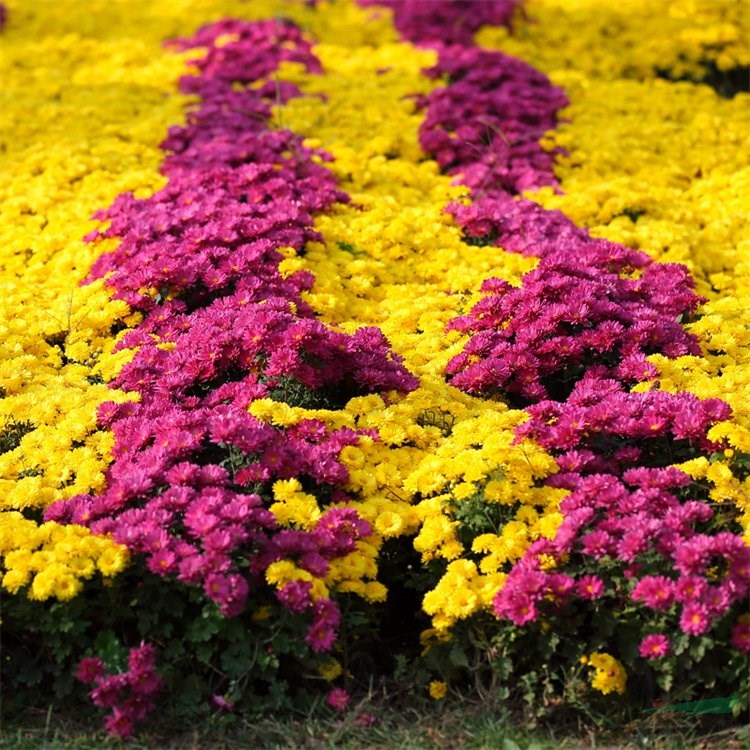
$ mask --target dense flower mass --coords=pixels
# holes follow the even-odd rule
[[[587,367],[603,367],[624,382],[640,382],[656,375],[656,368],[647,361],[647,355],[658,353],[672,357],[699,353],[698,343],[678,323],[679,316],[694,312],[699,303],[686,270],[676,265],[653,264],[647,256],[602,240],[571,242],[559,241],[555,252],[543,257],[536,269],[524,276],[521,288],[514,288],[502,279],[487,279],[481,289],[489,293],[471,312],[450,322],[449,327],[473,333],[462,354],[450,361],[446,369],[456,386],[477,394],[516,394],[527,403],[554,395],[561,400]]]
[[[501,54],[469,48],[462,52],[472,60],[483,54],[485,64],[449,70],[448,85],[424,98],[430,128],[420,131],[421,146],[471,190],[472,206],[452,209],[468,237],[541,258],[539,265],[515,287],[502,278],[486,280],[481,288],[487,295],[466,314],[450,321],[448,328],[473,334],[463,350],[445,365],[453,386],[527,407],[532,419],[517,430],[518,437],[533,437],[557,457],[561,472],[546,483],[571,491],[558,507],[563,519],[553,538],[536,540],[513,567],[494,600],[495,613],[521,626],[561,608],[570,598],[598,598],[567,569],[588,575],[592,568],[579,565],[577,555],[619,563],[618,572],[629,580],[630,598],[654,610],[667,611],[673,604],[673,587],[686,587],[697,578],[704,584],[674,613],[684,634],[703,635],[742,605],[749,589],[744,574],[750,552],[740,535],[720,527],[708,535],[698,530],[714,517],[708,503],[676,496],[667,490],[691,486],[690,477],[680,471],[670,472],[669,465],[722,450],[707,436],[712,427],[731,418],[732,407],[717,398],[701,401],[691,393],[625,392],[623,386],[655,381],[659,370],[647,357],[656,354],[667,360],[702,353],[698,342],[679,322],[696,314],[700,303],[687,268],[676,264],[654,264],[646,254],[591,237],[560,214],[547,214],[517,195],[525,189],[559,185],[542,159],[514,174],[519,129],[537,143],[540,113],[551,122],[565,101],[543,76],[527,78],[524,69],[507,63]],[[493,63],[502,71],[520,117],[515,123],[508,116]],[[524,117],[522,90],[532,79],[539,88],[530,113]],[[492,130],[480,167],[476,132]],[[593,684],[605,693],[625,685],[611,686],[597,674]],[[723,573],[718,583],[709,580],[709,565],[718,563]],[[639,576],[648,571],[663,571],[670,576]],[[501,126],[510,119],[510,137],[505,137]],[[462,102],[462,107],[445,107],[443,101]],[[697,557],[691,569],[680,560]],[[446,55],[458,62],[460,54]]]
[[[0,554],[18,685],[31,683],[21,660],[54,651],[77,674],[113,735],[127,738],[168,693],[232,713],[279,699],[283,674],[323,691],[334,712],[348,712],[364,669],[399,670],[421,645],[420,690],[438,700],[483,674],[531,694],[539,673],[550,675],[541,690],[580,700],[582,676],[603,696],[699,698],[707,688],[745,691],[750,643],[750,335],[750,226],[742,209],[750,134],[735,71],[750,62],[743,17],[725,0],[698,11],[690,1],[624,0],[617,8],[564,0],[476,2],[226,0],[163,2],[147,24],[140,8],[102,2],[85,24],[72,1],[48,11],[64,32],[52,37],[41,14],[10,0],[0,124],[12,134],[0,154],[0,273]],[[48,63],[34,76],[26,58],[37,41]],[[649,36],[644,30],[659,22],[674,33]],[[128,34],[141,40],[120,50]]]
[[[349,429],[329,431],[320,420],[305,420],[284,431],[262,422],[247,411],[254,399],[293,401],[308,391],[322,401],[326,392],[342,406],[350,397],[372,392],[409,391],[417,385],[377,329],[363,328],[351,335],[333,331],[314,319],[299,294],[313,282],[309,272],[282,277],[278,268],[284,247],[299,251],[307,241],[318,239],[310,215],[348,197],[335,189],[332,177],[290,131],[268,131],[269,98],[296,94],[291,84],[281,95],[271,83],[243,89],[273,72],[281,60],[292,58],[315,70],[317,63],[295,25],[282,22],[222,22],[200,29],[193,40],[178,41],[179,47],[208,46],[208,53],[196,62],[197,74],[182,79],[183,90],[200,96],[200,105],[183,128],[174,128],[163,145],[172,153],[162,167],[170,182],[150,198],[119,197],[111,209],[97,215],[110,225],[88,239],[121,238],[116,251],[103,255],[93,268],[131,307],[143,313],[143,322],[119,342],[121,347],[139,347],[112,385],[139,395],[138,402],[103,404],[98,418],[116,437],[106,491],[96,496],[78,496],[47,508],[48,520],[84,525],[142,555],[151,572],[201,587],[227,617],[241,613],[251,590],[265,580],[278,586],[278,599],[293,612],[312,611],[314,618],[306,639],[314,651],[332,648],[340,617],[323,584],[332,560],[354,552],[356,542],[370,534],[371,526],[348,507],[319,512],[316,522],[301,529],[283,529],[261,499],[276,480],[307,479],[335,502],[344,501],[348,472],[338,458],[343,448],[358,443],[358,433]],[[273,578],[265,570],[282,561],[296,563],[295,574]]]
[[[426,0],[360,0],[359,4],[365,7],[373,5],[389,7],[393,12],[393,21],[394,25],[403,38],[415,44],[428,44],[436,42],[461,45],[472,45],[474,33],[484,26],[511,27],[514,12],[521,4],[521,0],[493,0],[493,2],[473,2],[469,0],[442,0],[439,4]]]

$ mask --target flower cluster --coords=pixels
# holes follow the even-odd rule
[[[484,47],[496,48],[517,56],[544,71],[584,71],[612,83],[626,79],[642,81],[662,76],[670,80],[702,81],[713,67],[724,72],[750,64],[750,53],[747,42],[750,32],[750,20],[745,10],[731,0],[720,0],[708,3],[695,3],[688,0],[662,0],[657,8],[648,0],[630,0],[593,6],[573,0],[534,0],[525,4],[523,17],[518,18],[515,28],[519,33],[512,35],[507,27],[486,25],[478,31],[475,42]],[[611,93],[603,98],[620,107],[623,102]]]
[[[559,241],[556,252],[544,256],[535,270],[525,275],[520,288],[515,288],[502,279],[487,279],[481,289],[489,294],[466,315],[452,320],[448,327],[473,333],[463,352],[448,363],[446,370],[454,385],[470,392],[488,395],[517,394],[526,404],[551,396],[561,400],[587,367],[603,366],[623,382],[638,382],[654,376],[657,370],[645,360],[653,352],[673,357],[700,352],[697,342],[678,323],[679,316],[693,313],[699,304],[686,269],[675,264],[654,264],[646,255],[603,240]]]
[[[419,45],[439,42],[448,44],[467,45],[473,44],[473,36],[476,31],[485,26],[495,26],[510,27],[515,10],[520,6],[522,0],[493,0],[493,2],[475,2],[471,0],[442,0],[439,4],[429,0],[359,0],[359,4],[364,7],[375,5],[387,7],[393,11],[393,22],[400,35],[406,40]]]
[[[456,481],[448,494],[441,476],[450,475],[450,458],[463,461],[469,478],[470,451],[456,452],[465,432],[455,424],[445,444],[404,479],[404,488],[425,498],[416,505],[422,522],[414,543],[426,562],[442,558],[449,562],[444,576],[423,602],[441,632],[478,611],[505,581],[509,598],[517,585],[537,586],[527,602],[517,601],[527,622],[537,618],[533,605],[579,598],[583,601],[601,598],[612,584],[588,568],[572,577],[565,572],[530,571],[523,561],[528,549],[545,548],[562,528],[558,503],[540,501],[554,487],[569,493],[588,474],[605,471],[627,496],[648,491],[622,482],[622,473],[634,465],[659,469],[717,447],[705,434],[726,421],[730,410],[717,400],[700,401],[684,393],[676,396],[629,394],[622,387],[653,379],[656,367],[646,359],[656,354],[670,361],[700,354],[699,342],[677,320],[695,313],[700,303],[686,269],[678,264],[655,264],[645,253],[593,238],[558,212],[546,211],[529,199],[515,197],[529,185],[555,185],[550,159],[537,142],[543,131],[553,126],[566,97],[543,76],[502,55],[486,53],[481,67],[469,65],[479,51],[454,50],[431,69],[436,76],[442,65],[456,69],[445,74],[449,83],[417,98],[430,126],[421,125],[420,141],[448,173],[459,175],[472,189],[472,204],[453,203],[450,209],[474,247],[492,245],[542,259],[535,270],[509,282],[507,255],[499,248],[492,250],[502,273],[484,283],[485,298],[449,325],[449,330],[475,334],[464,351],[447,365],[456,369],[452,384],[466,387],[461,378],[469,372],[484,381],[473,392],[528,404],[550,397],[566,400],[588,372],[593,400],[611,396],[594,415],[595,430],[580,403],[562,404],[548,428],[556,433],[542,445],[557,454],[560,473],[537,498],[522,481],[519,506],[494,527],[475,528],[470,550],[459,537],[475,505],[492,514],[510,479],[522,475],[516,463],[505,464],[494,481],[486,482],[498,465],[497,444],[489,442],[481,452],[485,481]],[[326,236],[340,237],[349,257],[336,268],[367,270],[387,285],[398,272],[394,263],[388,276],[370,258],[384,264],[392,259],[378,245],[327,220]],[[355,163],[347,150],[336,147],[334,166],[365,200],[373,224],[381,222],[372,186],[383,167],[367,162],[368,182],[354,180]],[[342,123],[315,102],[295,100],[285,112],[302,129],[304,120]],[[328,314],[380,322],[362,303],[368,292],[358,285],[354,308],[324,306]],[[681,527],[685,539],[693,537],[712,512],[704,502],[696,502]],[[319,84],[297,79],[305,90],[331,97],[337,114],[352,99],[334,92],[325,75]],[[391,166],[409,153],[400,142],[388,141],[391,190],[404,180]],[[530,96],[491,109],[495,90],[513,92],[526,87]],[[680,471],[668,503],[677,517],[687,479]],[[621,536],[642,519],[624,505],[619,526]],[[519,433],[542,441],[543,420],[539,417]],[[498,129],[515,131],[509,143],[483,123],[490,117]],[[655,566],[662,574],[672,558],[654,541],[662,561]],[[725,585],[738,595],[745,585],[741,576]],[[527,172],[508,170],[527,156]],[[348,126],[347,133],[364,146],[357,128]],[[460,101],[461,115],[451,119],[456,108],[441,105]],[[339,61],[327,50],[324,67]],[[476,441],[481,442],[482,426],[473,423]],[[580,535],[597,530],[598,517]],[[391,338],[399,347],[403,335],[395,331]],[[595,536],[585,549],[597,552]],[[654,503],[653,518],[666,508]],[[405,241],[394,258],[405,257]],[[483,555],[480,569],[470,557]],[[313,268],[326,266],[308,256]],[[388,77],[378,68],[384,89]]]
[[[163,682],[156,669],[156,649],[151,643],[143,643],[138,647],[131,649],[128,656],[128,670],[123,672],[107,673],[105,663],[98,657],[86,657],[79,663],[76,675],[81,682],[96,685],[88,694],[92,701],[98,708],[111,709],[111,713],[105,720],[105,727],[110,735],[125,739],[132,735],[136,725],[145,721],[155,707],[154,700],[163,688]]]
[[[184,67],[184,56],[159,52],[160,28],[155,16],[147,22],[122,7],[111,7],[111,16],[92,15],[85,24],[67,5],[31,6],[13,1],[4,3],[11,20],[3,31],[0,72],[3,82],[0,130],[8,135],[0,155],[0,483],[0,515],[3,588],[40,599],[69,597],[80,590],[81,582],[99,573],[110,577],[122,569],[128,558],[126,550],[106,538],[95,538],[85,529],[54,529],[55,525],[38,523],[44,508],[55,501],[103,489],[112,446],[111,435],[97,427],[98,404],[130,397],[106,387],[131,354],[113,351],[118,338],[138,321],[122,301],[112,300],[104,282],[78,286],[101,249],[81,240],[92,227],[90,213],[125,191],[137,190],[142,196],[161,186],[159,141],[170,124],[180,119],[186,99],[174,86]],[[117,28],[132,41],[125,49],[110,29]],[[182,13],[173,20],[178,26],[186,20]]]
[[[0,174],[0,292],[0,546],[5,590],[70,600],[96,572],[113,576],[134,558],[166,584],[193,587],[227,618],[251,611],[253,624],[274,613],[303,622],[309,652],[331,652],[345,623],[337,603],[348,592],[374,604],[385,601],[399,554],[422,565],[396,570],[398,588],[415,586],[432,627],[421,635],[424,648],[464,648],[485,627],[519,672],[537,656],[518,651],[532,637],[575,638],[548,659],[584,658],[597,691],[624,694],[627,672],[690,667],[749,653],[750,529],[750,277],[743,203],[747,185],[745,96],[721,102],[710,88],[663,81],[743,64],[742,20],[727,0],[687,13],[688,2],[628,0],[579,21],[579,2],[539,0],[514,17],[517,1],[486,2],[215,0],[173,12],[128,52],[93,41],[51,9],[63,29],[34,88],[20,75],[22,51],[46,36],[26,21],[7,27],[11,64],[0,65],[18,103],[0,109],[10,133],[8,178]],[[95,656],[80,663],[96,705],[114,709],[107,726],[122,737],[144,718],[160,685],[151,646],[140,647],[125,674],[109,674]],[[234,13],[245,19],[212,22],[151,56],[156,40]],[[141,13],[113,5],[106,18],[136,30]],[[329,684],[327,704],[342,713],[352,700],[347,690]],[[317,673],[328,684],[343,675],[343,664],[326,656]],[[223,711],[242,707],[242,696],[231,691],[212,700]],[[23,115],[32,88],[41,102],[39,124]],[[675,34],[649,36],[636,26],[658,22]],[[449,676],[428,687],[434,699],[445,697]],[[49,69],[57,63],[76,84],[73,90]],[[626,51],[608,31],[622,26]],[[193,69],[171,90],[187,59]]]
[[[555,125],[558,111],[567,104],[567,98],[561,88],[552,85],[546,76],[520,60],[489,50],[448,46],[438,47],[439,57],[437,65],[427,71],[428,76],[448,81],[448,85],[438,88],[419,102],[425,109],[425,117],[420,129],[420,145],[449,174],[461,176],[461,182],[472,190],[473,203],[481,202],[486,211],[493,209],[492,201],[498,193],[503,196],[550,184],[554,180],[552,168],[555,153],[543,150],[539,142],[540,138]],[[456,209],[461,224],[461,209]]]
[[[7,511],[0,515],[0,551],[6,571],[2,580],[3,588],[14,594],[28,585],[28,597],[37,600],[44,600],[53,597],[61,601],[69,600],[78,594],[84,586],[82,582],[98,573],[108,578],[120,572],[128,562],[129,556],[126,549],[107,538],[94,535],[81,526],[62,526],[52,522],[39,524],[26,518],[19,512]]]
[[[496,249],[468,253],[459,228],[442,209],[462,194],[432,161],[425,161],[418,144],[421,114],[412,93],[428,96],[441,82],[420,74],[421,69],[435,66],[435,53],[384,42],[374,50],[350,44],[348,33],[343,40],[314,48],[323,65],[322,75],[309,75],[298,66],[282,71],[306,93],[280,108],[276,117],[308,137],[306,145],[325,143],[335,160],[329,165],[358,205],[342,204],[315,219],[325,243],[310,243],[303,256],[287,258],[282,265],[287,271],[312,270],[317,281],[303,296],[322,318],[354,330],[363,325],[378,325],[420,380],[420,387],[404,398],[386,404],[378,396],[351,400],[344,412],[319,418],[354,418],[345,426],[377,430],[380,440],[344,449],[342,457],[350,471],[349,489],[357,492],[356,508],[374,527],[376,552],[384,540],[410,536],[425,565],[447,568],[439,583],[426,592],[424,607],[443,638],[454,624],[492,606],[492,597],[502,582],[506,563],[519,557],[535,537],[553,532],[559,517],[554,508],[564,492],[534,486],[555,468],[551,458],[528,440],[514,445],[514,428],[525,418],[523,412],[508,409],[503,404],[470,397],[445,382],[442,369],[461,344],[462,336],[457,331],[444,332],[445,322],[460,313],[466,300],[488,275],[500,275],[517,283],[534,260]],[[458,534],[468,507],[475,510],[480,530],[474,552],[472,535]],[[301,518],[308,502],[297,493],[275,512]],[[484,498],[495,507],[486,515],[510,520],[500,537],[493,522],[484,520]],[[361,552],[346,562],[352,568],[375,564]],[[289,419],[276,404],[273,419],[281,423]]]
[[[592,686],[604,694],[615,692],[622,694],[626,691],[627,675],[623,666],[620,662],[608,653],[593,653],[589,656],[581,659],[582,663],[595,670],[591,677]]]
[[[576,25],[579,9],[571,3],[535,3],[535,22],[524,26],[524,34],[513,38],[488,28],[479,33],[480,42],[520,56],[544,70],[567,91],[571,101],[564,123],[545,139],[548,146],[565,149],[554,168],[565,193],[548,187],[527,196],[549,209],[560,209],[579,225],[589,227],[591,234],[646,251],[654,260],[684,263],[690,270],[699,293],[707,299],[696,319],[685,325],[701,346],[700,354],[673,358],[652,354],[648,361],[657,368],[659,388],[669,391],[689,391],[704,399],[722,397],[733,409],[732,421],[717,424],[709,437],[729,445],[726,460],[709,462],[704,456],[684,467],[694,480],[709,484],[711,500],[736,506],[746,542],[750,542],[750,491],[738,458],[750,450],[750,403],[747,398],[750,369],[748,354],[750,315],[744,301],[750,289],[750,267],[746,259],[750,232],[743,209],[750,171],[744,149],[749,137],[746,94],[724,99],[708,86],[666,84],[657,78],[662,67],[670,78],[688,75],[704,79],[706,66],[724,70],[747,64],[747,48],[738,42],[747,36],[748,17],[728,2],[689,8],[678,1],[666,3],[656,16],[652,6],[635,0],[605,8],[582,34]],[[607,31],[614,23],[628,46],[613,48]],[[659,24],[659,35],[643,32],[652,24]],[[661,31],[671,26],[675,30],[666,36]],[[575,51],[580,43],[587,54]],[[572,24],[562,31],[561,21]]]
[[[107,473],[107,488],[98,495],[81,495],[47,508],[47,519],[84,525],[143,556],[150,571],[202,588],[227,617],[241,613],[251,591],[266,581],[277,587],[277,597],[291,612],[313,612],[307,641],[314,651],[330,649],[340,618],[323,582],[333,560],[350,554],[372,529],[352,508],[316,509],[316,523],[284,529],[264,504],[276,480],[303,479],[316,489],[321,503],[346,501],[347,468],[337,458],[344,447],[356,445],[361,435],[350,429],[328,430],[321,420],[304,420],[286,430],[259,421],[248,410],[256,399],[343,406],[350,397],[370,392],[409,391],[417,385],[377,328],[362,328],[352,335],[334,331],[316,320],[299,295],[313,283],[309,272],[283,276],[278,269],[285,248],[300,251],[307,241],[319,238],[312,228],[312,214],[348,198],[336,189],[331,175],[290,131],[269,131],[270,102],[279,92],[264,80],[285,58],[305,62],[312,71],[318,66],[298,28],[287,22],[248,23],[227,21],[205,27],[180,47],[207,46],[206,56],[197,61],[197,74],[182,79],[183,91],[199,94],[202,102],[184,127],[173,128],[164,146],[172,152],[162,167],[170,182],[148,199],[121,196],[109,210],[97,214],[110,225],[88,239],[121,238],[117,249],[100,257],[91,273],[104,276],[119,296],[144,315],[142,323],[122,339],[119,346],[138,349],[113,384],[139,396],[138,402],[103,404],[98,419],[114,434],[114,462]],[[294,569],[292,577],[278,573],[282,563]],[[296,93],[292,84],[280,94],[282,99]]]
[[[513,161],[512,148],[491,150],[491,168],[475,180],[476,142],[463,152],[452,112],[440,104],[454,93],[465,103],[458,118],[470,141],[487,118],[508,117],[508,106],[483,93],[493,70],[486,64],[463,76],[450,76],[446,86],[423,99],[431,129],[420,133],[422,146],[471,189],[473,205],[452,210],[471,238],[541,258],[516,288],[500,277],[486,280],[481,290],[489,295],[447,327],[473,335],[462,351],[445,366],[452,383],[468,392],[503,399],[526,408],[532,419],[517,430],[518,438],[533,438],[556,456],[560,472],[546,483],[571,492],[558,506],[563,518],[552,538],[537,538],[513,566],[494,600],[495,613],[521,626],[562,610],[573,600],[597,600],[611,584],[593,574],[597,566],[584,563],[588,557],[610,572],[614,561],[629,582],[630,599],[658,612],[670,611],[686,635],[701,635],[729,617],[750,590],[746,575],[750,551],[731,526],[715,521],[711,506],[686,494],[691,477],[669,466],[722,448],[706,436],[713,427],[731,418],[731,406],[715,397],[702,401],[691,394],[649,392],[659,370],[646,358],[658,354],[664,361],[702,354],[699,342],[680,323],[697,312],[700,302],[686,266],[654,263],[646,254],[587,235],[561,214],[548,214],[523,198],[513,198],[525,188],[517,179],[501,179]],[[518,124],[536,142],[540,121],[552,124],[564,100],[542,75],[538,78],[540,95],[533,103],[542,120],[519,117]],[[531,172],[536,188],[558,184],[549,168]],[[524,81],[523,72],[505,64],[510,87]],[[444,139],[447,150],[441,153],[432,141],[432,132]],[[484,52],[489,62],[495,54],[499,69],[504,62],[500,53]],[[617,689],[596,679],[602,692]],[[643,385],[629,394],[623,386]]]

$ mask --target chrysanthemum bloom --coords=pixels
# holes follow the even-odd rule
[[[731,645],[735,648],[745,653],[750,653],[750,615],[743,615],[733,627],[730,640]]]
[[[118,737],[122,739],[126,739],[132,736],[134,729],[133,722],[127,714],[115,706],[111,715],[106,718],[104,723],[108,733],[112,736]]]
[[[87,684],[93,682],[104,674],[104,663],[99,657],[84,657],[79,663],[76,672],[77,679]]]
[[[318,671],[323,679],[330,682],[340,676],[343,670],[340,662],[334,659],[324,662],[318,666]]]
[[[636,601],[642,600],[646,606],[658,610],[666,610],[671,604],[674,597],[674,582],[665,576],[646,576],[638,581],[631,594],[631,598]]]
[[[619,661],[609,654],[605,653],[592,653],[586,663],[596,670],[591,680],[592,687],[606,695],[612,692],[623,694],[625,691],[627,679],[627,674],[623,666]]]
[[[645,637],[642,641],[639,647],[639,652],[641,657],[653,660],[661,658],[668,654],[670,646],[667,637],[662,634],[652,634]]]
[[[429,693],[432,698],[436,700],[441,700],[446,697],[447,691],[447,684],[442,681],[432,681],[429,686]]]
[[[705,606],[701,603],[688,603],[683,608],[680,620],[680,627],[686,634],[693,635],[700,635],[706,632],[711,626],[711,620],[708,612]]]
[[[340,712],[344,712],[347,708],[350,701],[350,697],[346,690],[339,688],[335,688],[329,692],[326,699],[327,704],[337,711]]]

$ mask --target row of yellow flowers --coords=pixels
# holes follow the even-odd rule
[[[379,325],[422,386],[399,402],[386,405],[378,395],[350,402],[346,425],[377,429],[381,439],[344,450],[342,457],[351,472],[350,488],[359,494],[358,511],[375,525],[375,549],[388,537],[410,535],[424,563],[439,558],[449,561],[446,573],[422,604],[442,636],[455,622],[489,607],[504,578],[503,567],[519,558],[530,542],[541,535],[553,536],[561,516],[555,511],[563,492],[535,487],[534,482],[554,471],[554,460],[529,441],[514,446],[514,428],[527,417],[501,403],[472,398],[445,383],[444,365],[464,346],[464,336],[443,331],[447,322],[477,302],[480,283],[488,276],[500,276],[516,283],[537,261],[494,248],[487,250],[468,248],[444,207],[467,193],[422,155],[417,136],[422,117],[414,108],[414,94],[425,94],[439,85],[420,74],[436,62],[436,53],[394,41],[390,24],[374,27],[370,9],[351,19],[358,26],[370,16],[371,46],[348,45],[346,32],[334,43],[320,43],[313,49],[323,64],[324,75],[308,75],[295,66],[282,67],[279,75],[298,84],[308,96],[296,99],[277,111],[278,124],[306,136],[308,145],[321,147],[335,156],[331,167],[353,201],[317,218],[316,225],[327,243],[308,245],[304,257],[289,257],[282,265],[282,271],[311,270],[318,281],[306,298],[323,319],[351,331],[363,325]],[[457,537],[457,506],[471,498],[507,506],[511,515],[501,533],[480,535],[467,548]],[[285,405],[255,402],[252,413],[273,420],[284,419]],[[356,569],[356,553],[340,565]],[[467,558],[472,552],[481,557],[479,564]],[[340,425],[340,413],[327,417]]]

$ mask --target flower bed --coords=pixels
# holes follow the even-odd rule
[[[608,710],[608,693],[627,694],[625,707],[746,692],[750,643],[750,458],[748,314],[750,227],[741,209],[747,178],[747,93],[717,92],[697,80],[727,80],[750,61],[742,15],[727,1],[697,14],[676,0],[659,14],[640,0],[580,20],[576,4],[550,0],[487,3],[213,2],[197,7],[187,0],[142,11],[103,3],[99,14],[63,5],[33,11],[11,2],[0,41],[8,47],[4,173],[0,389],[0,547],[4,568],[3,636],[13,645],[5,670],[23,706],[44,680],[66,701],[90,689],[111,733],[128,736],[159,700],[177,714],[285,707],[325,689],[331,709],[346,712],[352,693],[374,676],[389,680],[407,664],[426,695],[473,689],[528,703],[531,717],[560,706]],[[644,16],[665,34],[643,34]]]

